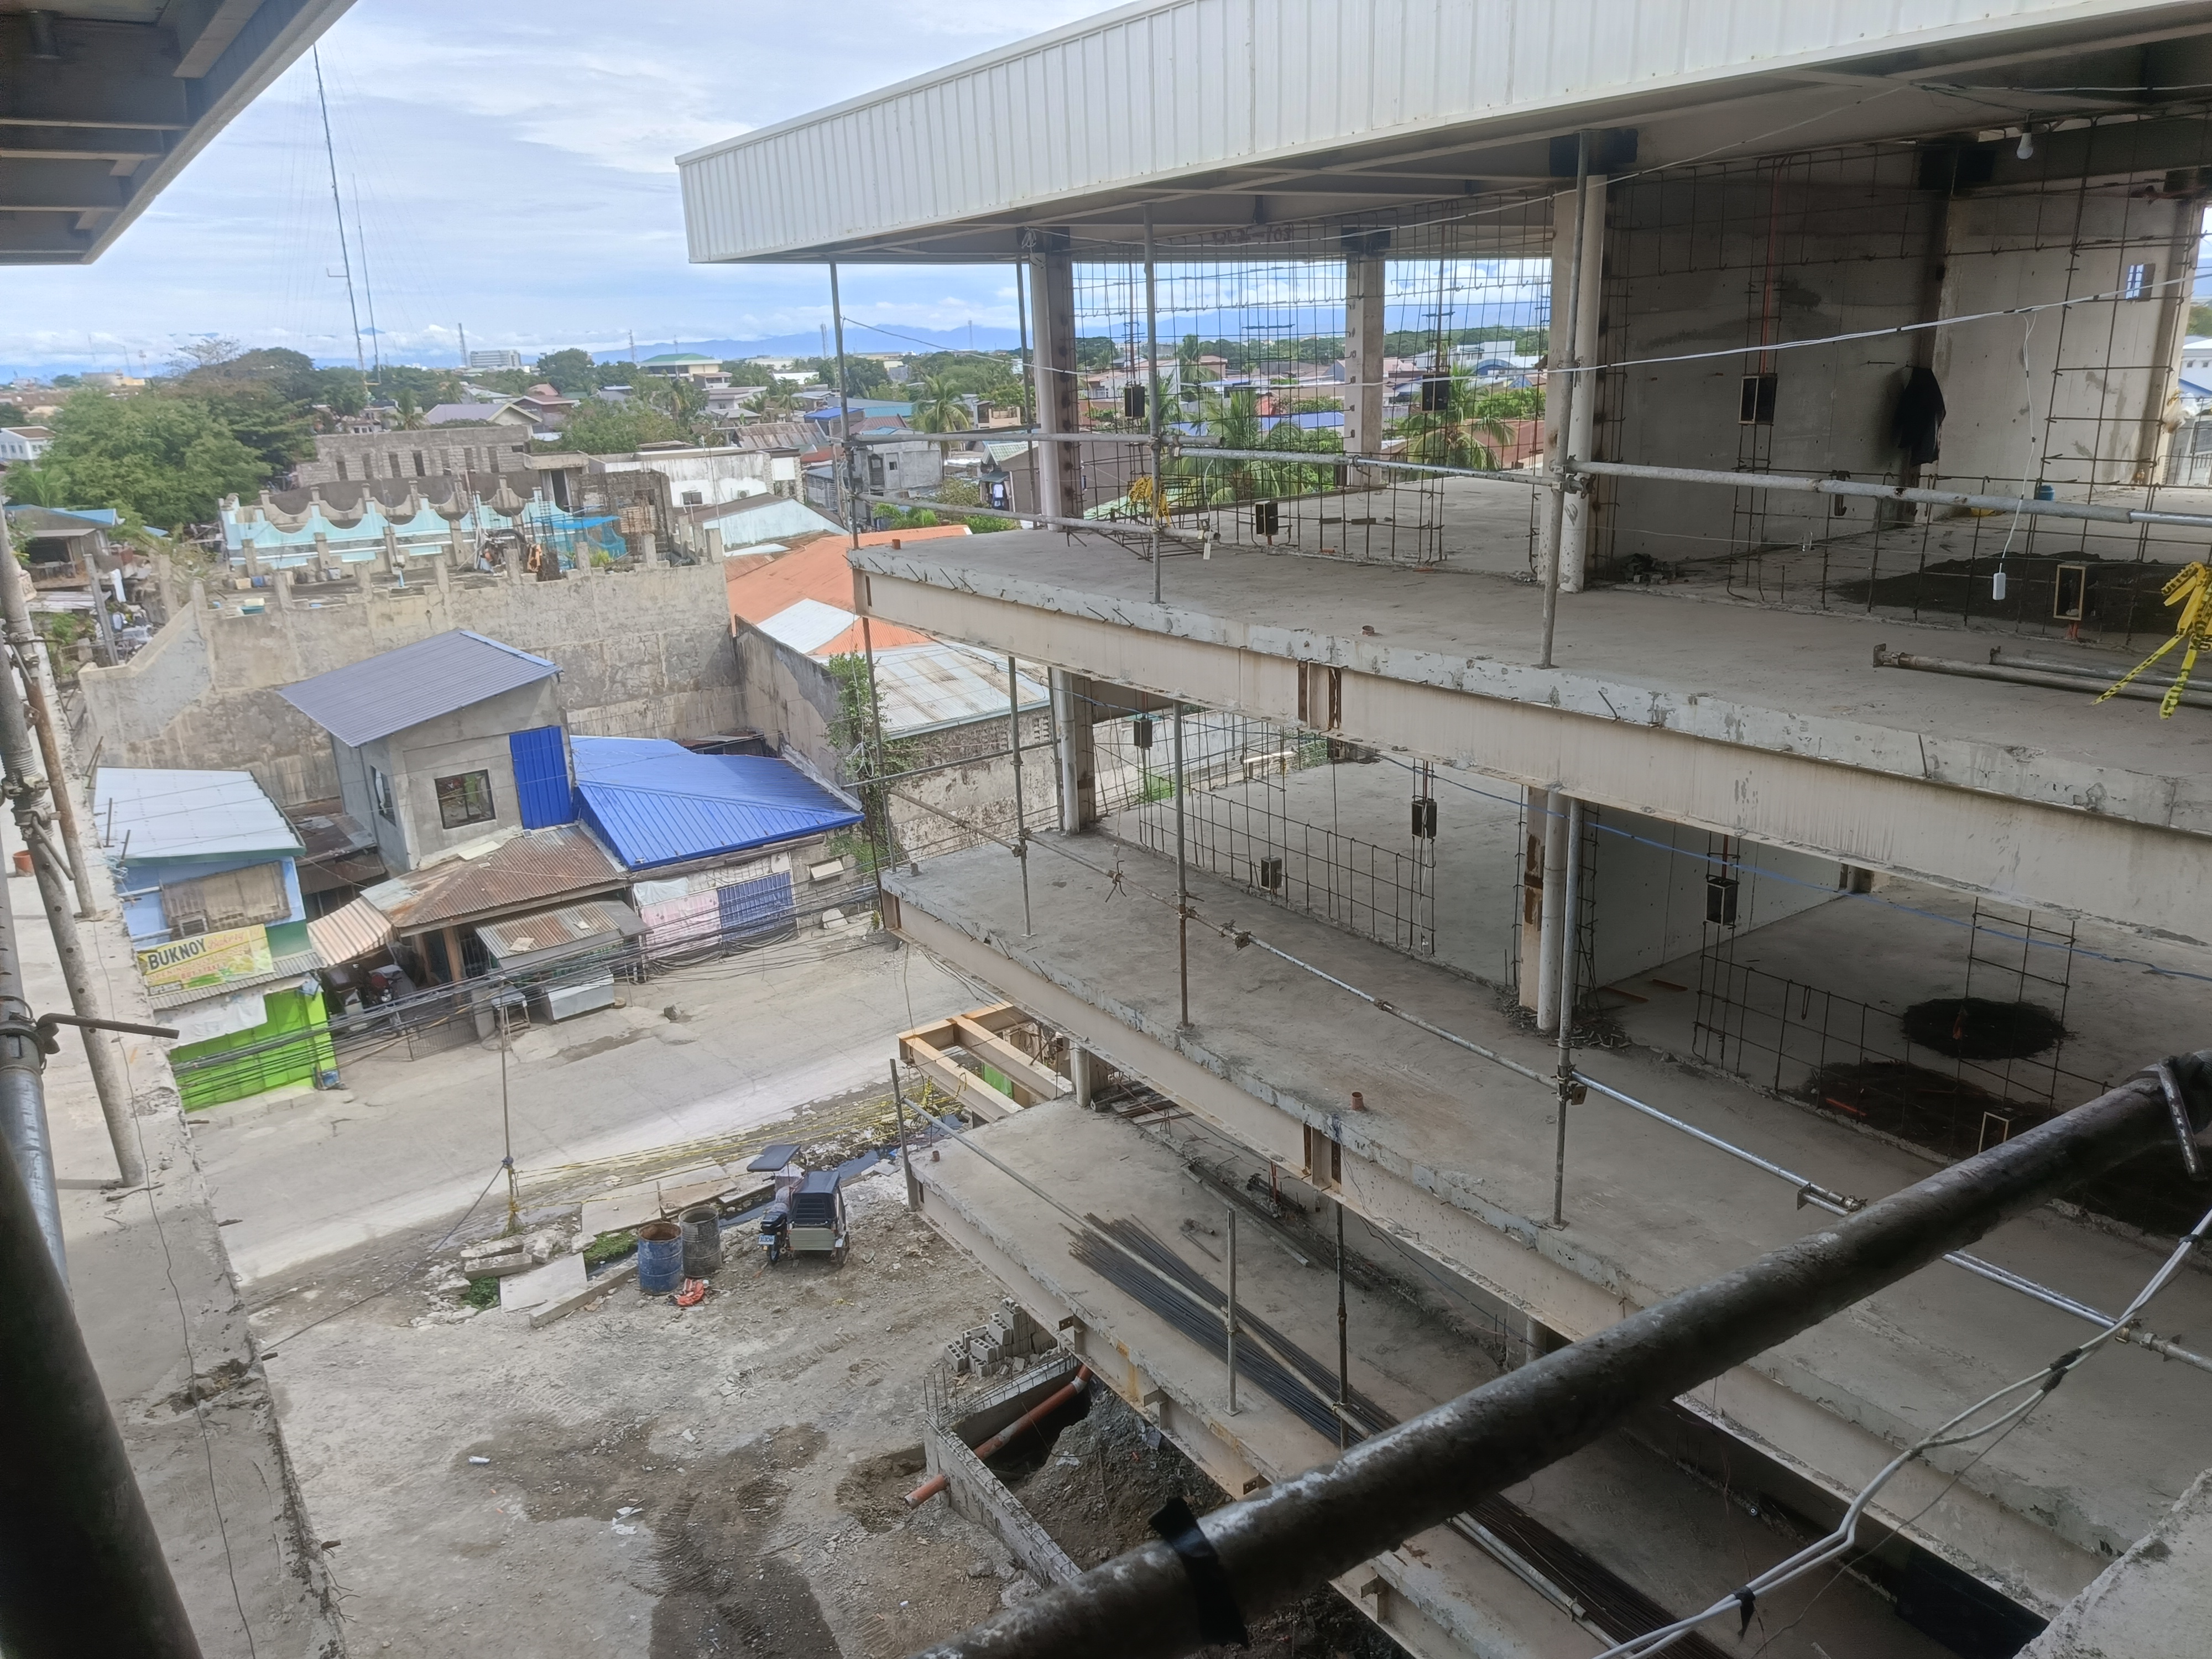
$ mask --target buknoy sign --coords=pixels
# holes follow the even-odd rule
[[[275,972],[265,927],[257,925],[182,939],[137,952],[139,969],[148,988],[154,991],[214,988]]]

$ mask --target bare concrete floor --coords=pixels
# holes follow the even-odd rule
[[[1153,1048],[1173,1050],[1254,1099],[1341,1132],[1348,1147],[1531,1245],[1537,1255],[1638,1304],[1703,1280],[1816,1224],[1786,1186],[1595,1097],[1570,1123],[1565,1228],[1538,1226],[1550,1211],[1553,1136],[1545,1093],[1216,930],[1226,919],[1373,994],[1541,1068],[1552,1063],[1546,1046],[1516,1034],[1467,982],[1292,914],[1261,909],[1211,878],[1192,880],[1200,924],[1190,929],[1191,1028],[1178,1032],[1176,930],[1168,909],[1142,895],[1173,890],[1172,864],[1121,846],[1119,883],[1085,866],[1117,861],[1111,843],[1078,838],[1059,859],[1045,837],[1032,853],[1034,931],[1024,936],[1019,896],[1000,856],[954,855],[897,881],[902,907],[945,924],[946,945],[1010,988],[1050,987],[1107,1013],[1140,1073]],[[1761,1358],[1754,1370],[1893,1443],[1959,1409],[1999,1382],[2039,1370],[2085,1334],[2082,1324],[1939,1263]],[[2071,1379],[2027,1422],[1960,1473],[1961,1483],[2055,1530],[2092,1559],[2131,1545],[2212,1460],[2212,1434],[2194,1407],[2202,1377],[2123,1349]],[[1923,1177],[1920,1158],[1631,1049],[1587,1064],[1592,1074],[1834,1188],[1871,1199]],[[1993,1260],[2096,1305],[2120,1307],[2156,1265],[2151,1249],[2042,1212],[1996,1231],[1978,1248]],[[2169,1287],[2153,1325],[2168,1330],[2212,1327],[2212,1277],[2188,1273]],[[1366,1088],[1366,1114],[1345,1114],[1347,1090]]]
[[[927,1215],[955,1214],[1030,1275],[1030,1291],[1078,1314],[1086,1328],[1085,1351],[1119,1387],[1131,1368],[1175,1397],[1207,1437],[1194,1452],[1203,1462],[1231,1453],[1275,1481],[1335,1458],[1337,1446],[1245,1379],[1231,1416],[1223,1354],[1202,1348],[1070,1253],[1068,1218],[974,1153],[953,1145],[938,1164],[922,1165]],[[1677,1614],[1725,1596],[1747,1571],[1790,1554],[1801,1540],[1676,1468],[1627,1434],[1610,1435],[1504,1495]],[[1184,1176],[1185,1148],[1064,1100],[1039,1106],[974,1133],[976,1142],[1074,1212],[1137,1221],[1215,1286],[1225,1285],[1222,1206]],[[1498,1367],[1442,1300],[1370,1278],[1346,1287],[1352,1386],[1402,1419],[1491,1379]],[[1883,1598],[1854,1578],[1828,1585],[1804,1582],[1761,1606],[1753,1640],[1775,1659],[1818,1659],[1822,1654],[1931,1659],[1946,1650],[1898,1620]],[[1238,1255],[1237,1304],[1313,1355],[1334,1360],[1334,1279],[1317,1232],[1304,1267],[1246,1220]],[[1591,1654],[1602,1644],[1546,1607],[1532,1616],[1510,1579],[1494,1570],[1453,1576],[1453,1589],[1512,1623],[1522,1653]],[[1369,1236],[1362,1258],[1395,1254]],[[1364,1227],[1353,1223],[1352,1243],[1359,1250]],[[1201,1147],[1218,1159],[1224,1142]]]
[[[909,1516],[898,1499],[919,1478],[922,1376],[952,1334],[987,1319],[1001,1296],[994,1283],[906,1213],[902,1176],[888,1170],[847,1187],[855,1244],[843,1269],[804,1256],[769,1269],[738,1241],[708,1300],[686,1310],[623,1284],[601,1302],[533,1332],[525,1314],[490,1310],[458,1320],[459,1304],[418,1281],[276,1346],[269,1367],[295,1458],[339,1590],[349,1653],[442,1659],[601,1653],[664,1659],[737,1652],[772,1659],[890,1659],[963,1628],[1032,1588],[989,1534],[937,1502]],[[356,1252],[318,1265],[312,1289],[257,1316],[265,1341],[380,1279],[381,1263]]]

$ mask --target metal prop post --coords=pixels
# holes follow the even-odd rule
[[[1228,1414],[1237,1415],[1237,1212],[1232,1206],[1226,1209],[1225,1262],[1226,1269],[1226,1297],[1224,1311]]]
[[[1579,375],[1575,346],[1578,331],[1584,220],[1589,179],[1589,133],[1585,130],[1578,138],[1575,220],[1569,269],[1567,322],[1562,361],[1562,339],[1553,335],[1551,359],[1565,371],[1547,377],[1560,383],[1557,429],[1559,435],[1553,468],[1555,474],[1550,512],[1550,557],[1545,576],[1542,607],[1540,667],[1552,668],[1556,617],[1564,555],[1564,514],[1566,495],[1571,483],[1570,449],[1574,403]]]
[[[1177,701],[1173,712],[1172,727],[1178,929],[1180,1006],[1179,1030],[1190,1026],[1188,933],[1190,908],[1188,882],[1185,823],[1185,768],[1182,704]]]
[[[1013,792],[1016,822],[1013,852],[1020,865],[1025,937],[1033,933],[1027,851],[1027,833],[1022,778],[1023,753],[1019,721],[1018,678],[1016,659],[1009,654],[1008,666],[1011,747],[1013,772]]]
[[[1572,1061],[1571,1040],[1577,984],[1579,926],[1578,881],[1583,824],[1583,804],[1579,798],[1567,797],[1565,877],[1559,935],[1559,995],[1557,1025],[1558,1055],[1553,1225],[1563,1225],[1564,1174],[1568,1107],[1580,1092]]]

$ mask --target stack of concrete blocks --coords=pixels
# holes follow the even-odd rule
[[[946,1346],[946,1359],[954,1374],[994,1377],[1025,1370],[1032,1358],[1054,1352],[1058,1345],[1054,1334],[1038,1325],[1015,1301],[1008,1297],[989,1323],[970,1329]]]

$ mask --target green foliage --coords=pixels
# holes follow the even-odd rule
[[[440,404],[460,401],[459,375],[447,369],[431,369],[406,365],[385,364],[378,379],[378,390],[404,404],[410,397],[418,407],[426,409]]]
[[[570,413],[556,447],[592,455],[633,452],[643,444],[684,439],[689,434],[672,415],[641,398],[622,404],[589,398]]]
[[[80,376],[64,374],[53,376],[51,384],[55,387],[60,389],[74,389],[82,385]]]
[[[1424,465],[1493,471],[1498,465],[1498,451],[1510,444],[1511,434],[1501,418],[1477,413],[1476,405],[1485,395],[1478,392],[1470,377],[1455,373],[1450,379],[1443,408],[1432,410],[1416,410],[1402,422],[1398,430],[1406,440],[1406,459]]]
[[[634,1252],[638,1243],[635,1229],[602,1234],[585,1247],[580,1253],[587,1270],[608,1261],[619,1259]]]
[[[1119,343],[1108,337],[1079,337],[1075,343],[1076,368],[1085,372],[1103,370],[1112,367],[1120,354]]]
[[[6,493],[15,503],[59,508],[67,507],[71,490],[65,477],[48,465],[34,466],[18,465],[7,471],[3,481]]]
[[[2212,303],[2193,303],[2191,307],[2187,325],[2187,334],[2191,337],[2203,337],[2212,334]]]
[[[1490,422],[1540,418],[1544,410],[1544,392],[1540,387],[1500,389],[1479,392],[1472,398],[1468,412],[1474,417]]]
[[[0,426],[15,427],[30,423],[30,416],[26,410],[13,402],[0,401]]]
[[[500,1279],[495,1276],[483,1276],[470,1279],[463,1299],[465,1305],[476,1310],[484,1310],[498,1305],[501,1297]]]
[[[270,472],[270,465],[236,435],[211,401],[179,396],[113,398],[94,392],[78,392],[65,402],[54,421],[55,440],[40,469],[60,475],[75,505],[109,507],[135,514],[148,523],[172,526],[215,520],[220,496],[255,492]]]
[[[845,392],[848,397],[902,401],[902,391],[890,380],[884,363],[872,357],[848,356],[846,361]],[[822,385],[836,386],[836,361],[834,356],[827,358],[805,358],[793,361],[794,372],[811,372]]]
[[[598,366],[587,351],[572,348],[544,354],[538,358],[533,371],[538,381],[549,383],[564,396],[579,397],[586,395],[602,384],[598,376]]]
[[[886,529],[915,529],[937,526],[942,522],[935,513],[925,507],[902,508],[879,503],[874,508],[875,521]]]
[[[826,665],[836,690],[837,705],[830,722],[829,736],[831,744],[843,757],[847,775],[856,782],[865,813],[864,829],[872,848],[871,860],[892,857],[886,788],[874,781],[878,775],[874,742],[876,734],[876,690],[866,654],[842,653],[830,657]],[[916,743],[911,739],[884,744],[881,759],[884,773],[896,775],[914,765]]]
[[[918,390],[911,392],[915,404],[914,424],[918,430],[932,433],[945,433],[967,430],[974,426],[974,418],[949,379],[942,377],[925,378]]]
[[[1289,459],[1302,454],[1341,454],[1341,434],[1332,429],[1304,430],[1285,420],[1264,430],[1255,393],[1246,389],[1223,394],[1205,388],[1199,398],[1199,427],[1220,449],[1282,452],[1284,461],[1215,460],[1205,459],[1203,450],[1189,450],[1169,466],[1166,496],[1170,510],[1220,507],[1246,501],[1294,496],[1334,486],[1334,464],[1309,464]]]

